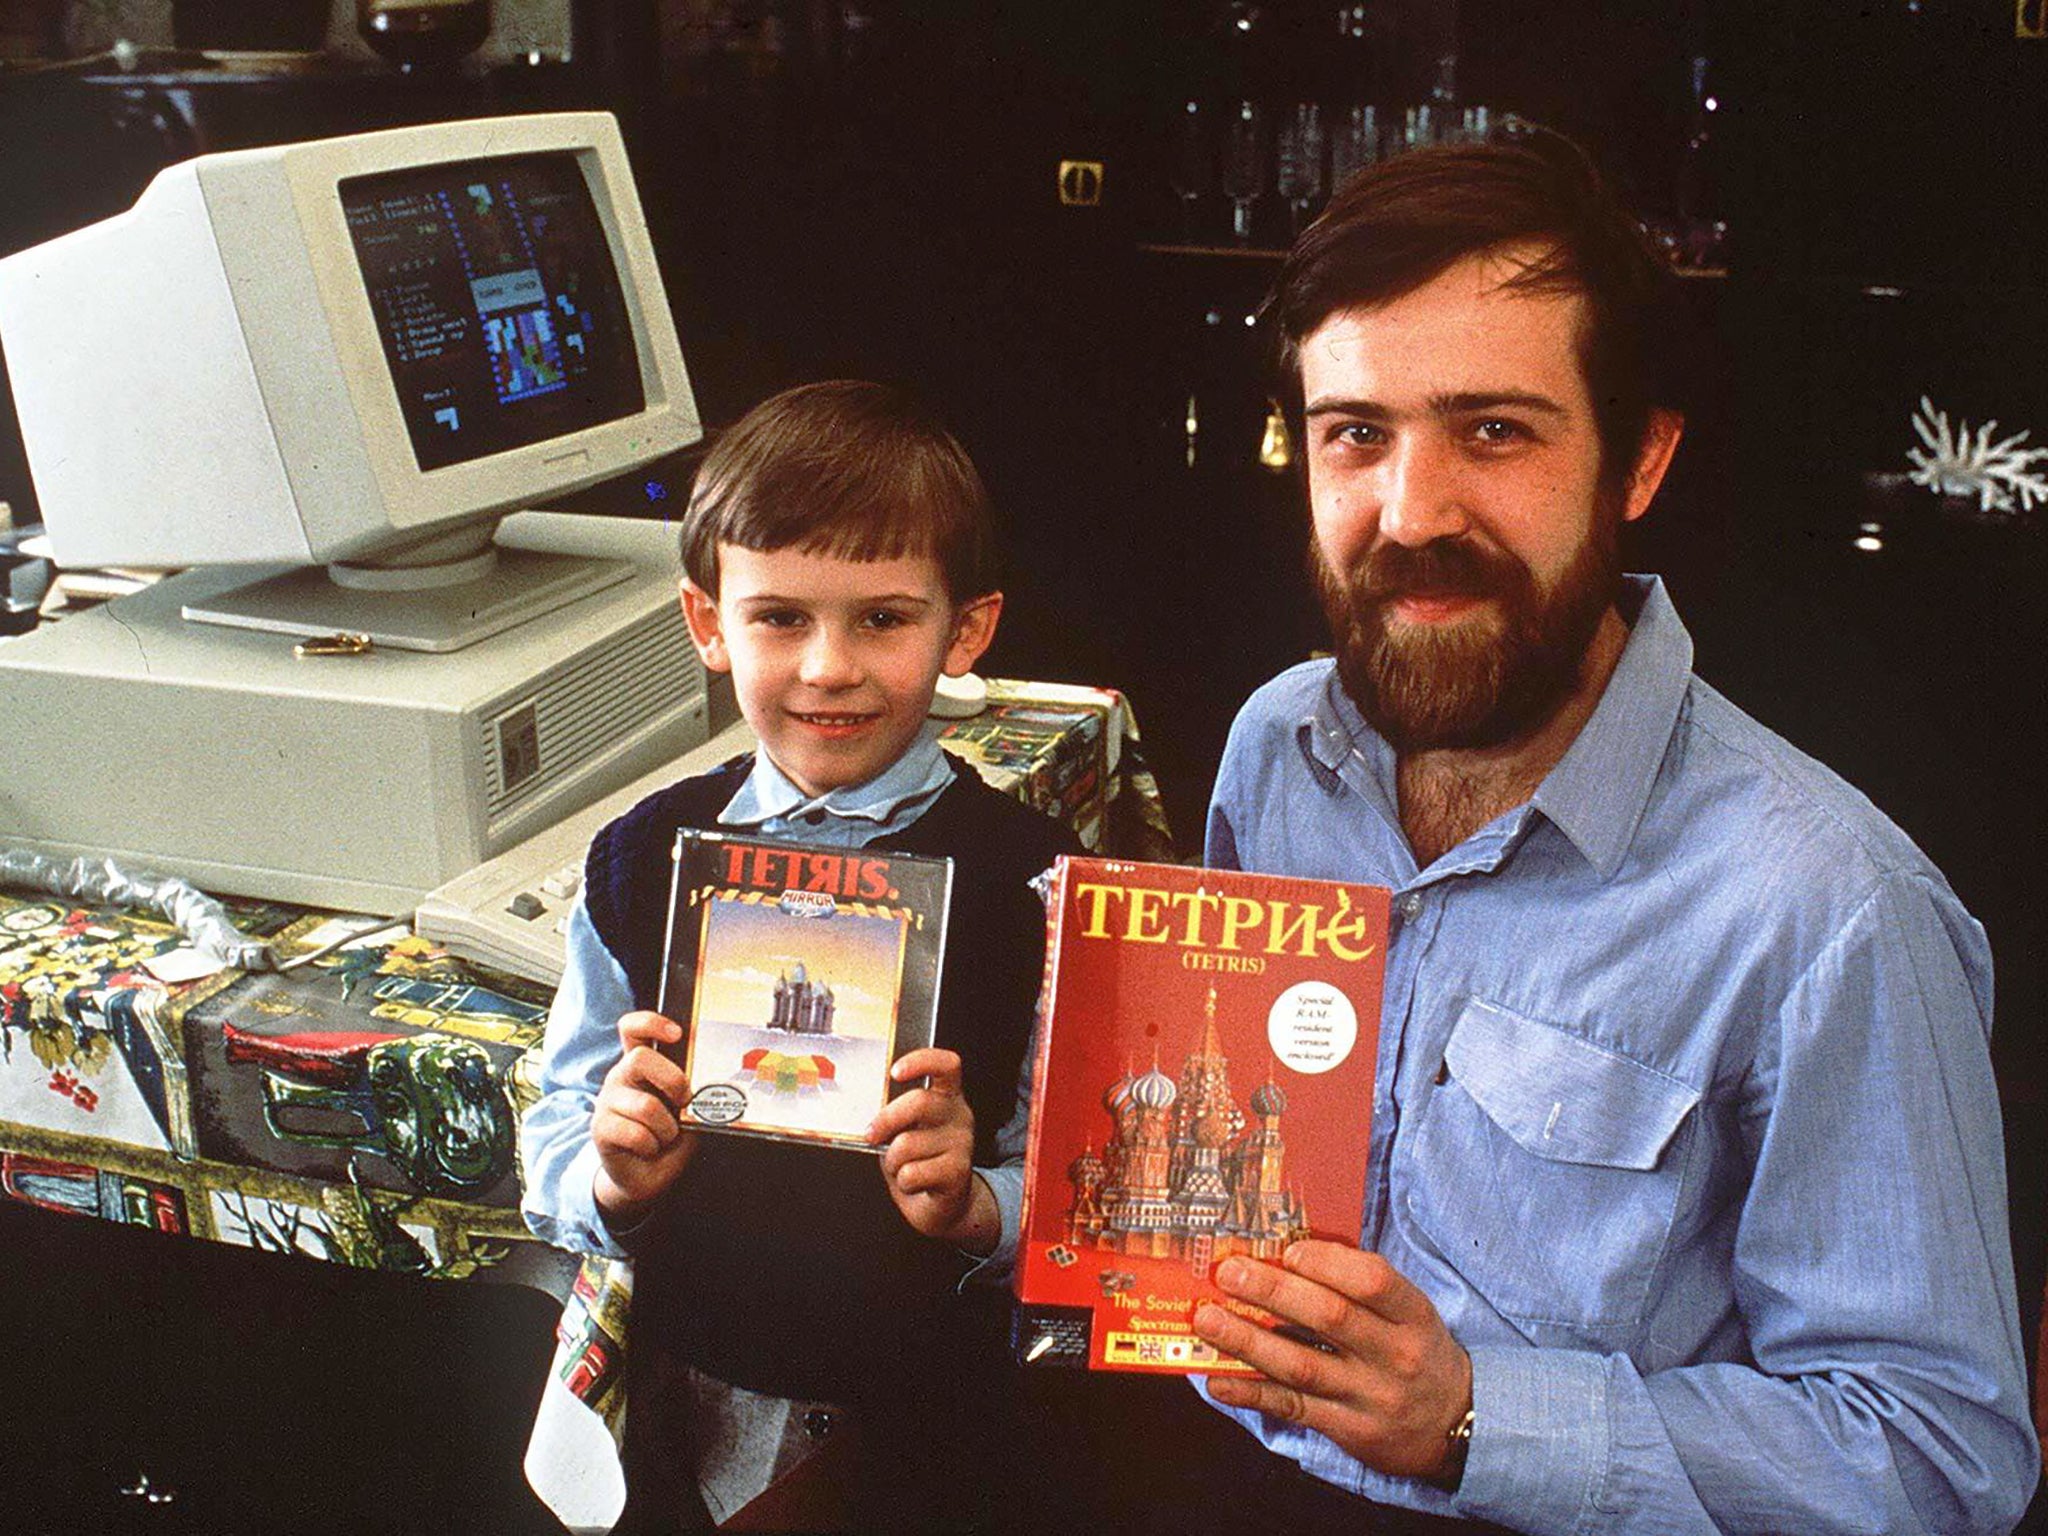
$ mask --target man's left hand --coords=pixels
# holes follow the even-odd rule
[[[1305,1240],[1286,1249],[1281,1267],[1238,1257],[1227,1258],[1215,1272],[1219,1289],[1319,1335],[1328,1351],[1289,1339],[1211,1302],[1197,1309],[1192,1323],[1199,1337],[1260,1371],[1260,1377],[1211,1374],[1208,1389],[1219,1403],[1265,1412],[1320,1432],[1363,1464],[1390,1475],[1444,1480],[1454,1467],[1449,1435],[1472,1405],[1472,1362],[1423,1293],[1377,1254],[1323,1240]]]

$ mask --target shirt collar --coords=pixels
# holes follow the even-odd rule
[[[1633,621],[1629,638],[1596,708],[1567,751],[1538,788],[1530,802],[1566,836],[1604,880],[1619,867],[1642,816],[1674,728],[1690,679],[1694,646],[1659,576],[1625,576],[1621,612]],[[1394,752],[1362,717],[1332,668],[1309,714],[1299,723],[1299,745],[1315,766],[1331,776],[1341,775],[1348,759],[1356,758],[1367,773],[1346,775],[1347,782],[1376,799],[1392,826],[1399,826]]]
[[[1623,617],[1636,608],[1628,642],[1594,712],[1532,798],[1532,803],[1567,836],[1604,880],[1618,869],[1635,834],[1672,736],[1690,681],[1694,645],[1658,576],[1631,576],[1624,578]]]
[[[775,765],[765,751],[756,751],[751,771],[718,817],[721,826],[753,827],[818,811],[839,820],[887,823],[913,801],[928,800],[952,781],[953,773],[937,739],[937,729],[928,723],[909,748],[881,773],[863,783],[835,788],[820,796],[809,796]]]
[[[1334,665],[1329,667],[1310,713],[1298,726],[1298,742],[1329,789],[1340,779],[1366,798],[1393,828],[1400,830],[1395,754],[1389,745],[1366,721],[1344,688]]]

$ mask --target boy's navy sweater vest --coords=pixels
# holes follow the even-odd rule
[[[955,1292],[967,1264],[952,1249],[915,1234],[895,1210],[873,1158],[863,1153],[708,1133],[682,1178],[631,1242],[636,1264],[632,1349],[670,1353],[731,1384],[788,1397],[857,1402],[876,1386],[901,1391],[904,1374],[961,1368],[948,1339],[960,1342],[967,1302]],[[915,823],[873,848],[953,857],[955,866],[935,1044],[959,1052],[976,1128],[976,1163],[994,1162],[993,1135],[1009,1119],[1043,972],[1043,909],[1028,880],[1079,844],[1068,828],[985,786],[972,769],[954,761],[955,779]],[[654,794],[598,833],[588,856],[585,899],[597,932],[626,973],[637,1005],[653,1009],[659,994],[675,836],[680,828],[711,829],[752,765],[744,759]]]

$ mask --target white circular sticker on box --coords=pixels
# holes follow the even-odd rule
[[[1288,988],[1276,999],[1269,1013],[1268,1036],[1274,1055],[1285,1065],[1304,1074],[1320,1074],[1341,1065],[1350,1054],[1357,1040],[1357,1016],[1350,999],[1332,985],[1304,981]]]

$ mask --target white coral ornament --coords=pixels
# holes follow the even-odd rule
[[[1994,442],[1995,419],[1973,430],[1966,421],[1952,429],[1947,412],[1937,410],[1924,395],[1911,423],[1925,448],[1908,448],[1907,457],[1915,467],[1909,479],[1942,495],[1975,497],[1980,513],[2010,513],[2017,510],[2031,512],[2037,502],[2048,503],[2048,479],[2033,467],[2048,457],[2048,447],[2021,447],[2030,434],[2025,429]]]

